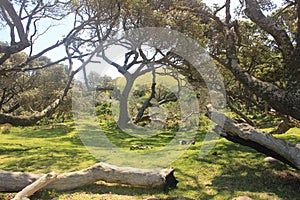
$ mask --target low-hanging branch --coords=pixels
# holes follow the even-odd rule
[[[221,136],[224,137],[230,141],[246,146],[250,147],[260,152],[277,159],[287,164],[296,169],[300,170],[300,149],[299,145],[294,144],[275,138],[272,134],[266,133],[248,124],[244,123],[238,123],[231,119],[225,115],[219,112],[210,105],[207,105],[207,111],[206,115],[213,121],[219,125],[215,128],[215,132]]]

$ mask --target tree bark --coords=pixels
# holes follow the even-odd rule
[[[120,108],[119,115],[117,123],[120,128],[127,128],[129,124],[130,120],[129,114],[128,111],[128,100],[130,92],[133,86],[133,84],[135,79],[130,76],[125,76],[126,80],[126,84],[124,89],[120,97]]]
[[[33,174],[21,172],[10,172],[2,170],[0,170],[0,192],[12,192],[19,191],[26,187],[26,186],[31,184],[35,181],[43,176],[43,174]]]
[[[123,184],[130,185],[136,187],[157,188],[165,190],[175,188],[178,182],[174,176],[174,169],[170,168],[162,169],[143,169],[127,167],[121,167],[101,162],[103,163],[98,163],[88,168],[78,171],[65,173],[58,175],[54,181],[45,187],[45,189],[54,189],[60,191],[69,190],[77,188],[81,186],[91,184],[101,180],[106,182]],[[1,170],[0,173],[0,192],[12,192],[21,190],[43,176],[43,174],[34,174],[18,172],[9,172]]]
[[[211,56],[215,59],[222,65],[231,71],[238,81],[241,83],[252,92],[264,100],[273,108],[282,114],[288,115],[300,121],[300,86],[299,82],[300,78],[299,67],[300,60],[299,51],[295,50],[290,39],[284,29],[265,16],[263,14],[259,7],[258,2],[254,0],[245,0],[246,6],[245,13],[252,21],[274,37],[275,41],[280,49],[283,56],[283,61],[286,67],[290,69],[290,80],[288,84],[291,87],[285,88],[280,88],[275,85],[268,82],[257,79],[251,74],[244,70],[240,63],[236,50],[236,33],[233,28],[233,24],[230,13],[228,11],[230,7],[229,6],[230,1],[226,1],[225,5],[227,10],[226,15],[226,21],[231,23],[224,23],[220,18],[204,9],[200,7],[193,8],[193,9],[184,8],[180,10],[187,10],[196,14],[213,20],[217,25],[217,30],[224,35],[224,43],[226,54],[226,59],[213,54]]]
[[[245,146],[248,146],[260,152],[277,159],[287,164],[296,169],[300,170],[300,146],[278,139],[274,137],[270,134],[263,132],[245,123],[238,123],[221,113],[216,110],[210,105],[208,105],[206,115],[213,121],[218,125],[215,129],[216,133],[225,138],[233,142],[238,143]]]
[[[257,1],[255,0],[247,0],[245,1],[246,5],[245,14],[255,23],[261,28],[265,31],[273,36],[277,43],[282,53],[284,60],[289,67],[290,61],[294,60],[293,58],[294,52],[294,48],[292,43],[289,37],[287,32],[279,25],[271,19],[265,16],[261,10],[259,5]]]
[[[151,101],[155,96],[155,90],[156,82],[155,84],[155,78],[153,78],[153,80],[154,82],[152,82],[151,91],[150,97],[144,101],[143,105],[142,106],[139,110],[137,115],[134,121],[134,123],[138,123],[141,122],[142,119],[144,115],[145,110],[151,105]]]
[[[44,175],[40,178],[31,184],[25,187],[23,190],[16,194],[16,196],[11,200],[24,200],[29,199],[26,197],[32,196],[34,193],[43,188],[47,185],[52,182],[56,179],[57,175],[55,172],[51,172],[53,173],[46,174]]]

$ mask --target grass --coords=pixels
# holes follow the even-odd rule
[[[149,197],[158,197],[162,199],[176,199],[180,196],[203,200],[214,199],[231,199],[237,196],[248,196],[254,199],[299,199],[299,194],[300,176],[299,172],[286,165],[279,163],[268,164],[262,161],[265,156],[249,148],[220,139],[210,153],[203,158],[199,158],[199,150],[203,142],[204,135],[200,130],[196,137],[196,145],[189,147],[182,156],[169,165],[175,169],[175,176],[179,181],[177,188],[166,193],[155,189],[135,188],[99,182],[70,191],[62,192],[52,191],[41,191],[34,195],[31,199],[51,199],[68,200],[72,199],[76,200],[103,199],[131,199],[145,199]],[[82,143],[73,124],[61,124],[54,127],[50,126],[41,126],[21,128],[22,127],[12,127],[9,134],[0,134],[0,169],[11,171],[23,171],[37,173],[43,173],[53,171],[59,172],[59,173],[78,170],[93,165],[97,161],[89,152]],[[112,131],[109,139],[127,149],[129,140],[136,143],[140,142],[136,138],[130,137],[123,133],[118,135],[116,131]],[[154,149],[169,141],[170,134],[165,133],[148,139],[149,143]],[[277,136],[288,141],[295,143],[300,141],[300,129],[293,128],[287,134]],[[0,193],[0,199],[6,200],[13,197],[14,193]],[[163,143],[155,143],[155,140],[162,142]],[[125,141],[123,145],[121,141]]]
[[[2,134],[0,142],[0,168],[9,171],[25,171],[45,173],[54,170],[58,172],[63,172],[67,170],[78,170],[84,167],[86,167],[96,162],[96,160],[89,153],[83,145],[74,128],[71,124],[63,125],[63,124],[55,127],[49,126],[41,126],[21,128],[19,127],[13,127],[10,134]],[[86,162],[82,162],[83,159]]]

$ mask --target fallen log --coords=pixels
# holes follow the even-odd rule
[[[55,172],[52,172],[44,175],[40,178],[31,184],[25,187],[22,191],[18,192],[12,200],[29,200],[28,197],[33,195],[34,193],[43,188],[47,185],[52,182],[56,179],[57,175]]]
[[[277,159],[287,164],[296,169],[300,170],[300,149],[299,145],[293,144],[277,138],[268,133],[266,133],[246,123],[238,123],[231,119],[225,115],[219,112],[210,105],[206,105],[207,111],[206,116],[207,116],[218,125],[215,129],[216,133],[232,142],[238,143],[245,146],[248,146],[260,152]]]
[[[0,192],[16,192],[21,190],[43,176],[43,174],[33,174],[21,172],[12,172],[1,170],[0,171]]]
[[[94,165],[88,168],[78,171],[59,174],[54,181],[46,186],[45,189],[54,189],[58,191],[71,190],[85,185],[92,184],[98,181],[104,181],[110,183],[116,183],[128,185],[136,187],[156,188],[166,190],[175,188],[178,182],[174,176],[174,169],[170,168],[162,169],[143,169],[128,167],[120,167],[113,165],[101,162]],[[34,174],[18,172],[9,172],[1,170],[0,173],[0,192],[12,192],[19,191],[31,184],[45,174]]]

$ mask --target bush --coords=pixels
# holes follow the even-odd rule
[[[110,102],[106,102],[104,103],[103,103],[99,105],[95,108],[95,114],[98,116],[105,115],[103,116],[108,115],[112,115],[112,111],[111,104]]]
[[[4,124],[1,124],[0,127],[0,133],[5,134],[9,134],[10,132],[11,127],[12,125],[8,123]]]

